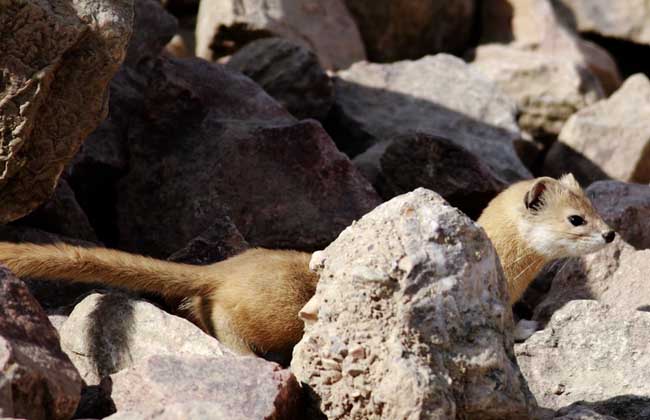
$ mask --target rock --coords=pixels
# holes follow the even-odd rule
[[[49,198],[54,190],[65,165],[73,156],[85,138],[106,116],[108,83],[122,62],[132,27],[132,1],[111,2],[103,1],[71,2],[67,0],[55,0],[48,2],[5,0],[0,18],[0,48],[3,52],[0,58],[0,66],[3,70],[3,87],[0,93],[0,128],[5,146],[0,153],[0,200],[3,204],[0,214],[0,224],[23,217]]]
[[[343,228],[378,204],[379,198],[371,187],[340,152],[319,124],[310,120],[298,122],[248,78],[202,60],[179,60],[160,58],[155,65],[144,93],[145,98],[139,119],[132,119],[128,129],[130,162],[130,170],[118,185],[118,225],[121,237],[120,247],[165,258],[203,232],[219,218],[229,217],[246,240],[253,246],[305,249],[320,249],[334,239]]]
[[[590,72],[598,78],[606,94],[610,94],[618,88],[622,82],[616,62],[606,50],[591,42],[581,39],[575,32],[563,25],[553,8],[550,0],[483,0],[482,5],[482,22],[481,43],[507,43],[510,47],[519,49],[523,51],[534,51],[574,65],[583,73]]]
[[[314,254],[310,266],[321,275],[315,297],[301,310],[301,317],[306,320],[305,335],[295,348],[291,367],[297,378],[308,385],[327,418],[439,418],[526,419],[535,405],[513,359],[512,346],[512,314],[506,298],[505,281],[494,250],[480,228],[434,193],[424,189],[418,189],[383,204],[347,229],[325,250]]]
[[[592,410],[582,406],[578,404],[573,404],[560,410],[559,410],[554,419],[559,420],[617,420],[616,418],[609,416],[600,414]]]
[[[614,418],[608,416],[614,416],[618,419],[631,420],[644,420],[650,418],[650,398],[631,395],[621,395],[603,401],[591,402],[582,401],[569,406],[566,410],[573,410],[575,409],[603,413],[608,420]],[[559,411],[564,413],[565,409]],[[598,416],[596,419],[600,419]]]
[[[608,99],[600,101],[579,111],[569,119],[560,133],[559,140],[550,150],[544,165],[544,173],[553,177],[563,173],[572,172],[583,185],[588,185],[597,180],[612,178],[624,181],[643,183],[650,183],[650,119],[650,82],[646,76],[639,74],[627,79],[621,88]]]
[[[248,0],[244,3],[231,0],[201,0],[196,27],[196,55],[207,60],[214,60],[220,57],[230,55],[249,42],[261,38],[276,36],[288,39],[313,50],[323,67],[327,69],[343,69],[358,61],[365,59],[365,51],[356,24],[348,12],[342,0],[330,0],[324,3],[312,0],[286,0],[281,2],[265,0]]]
[[[301,418],[303,407],[300,387],[294,376],[287,370],[283,370],[276,364],[252,357],[221,357],[158,355],[146,358],[130,368],[112,376],[113,386],[112,396],[118,413],[108,418],[112,420],[139,419],[179,419],[197,418],[209,420],[231,419],[236,420]],[[132,389],[139,389],[139,393],[133,393]]]
[[[369,172],[369,179],[385,200],[421,187],[429,189],[439,194],[452,205],[471,217],[477,218],[493,197],[506,187],[506,183],[499,179],[488,166],[476,156],[457,144],[443,137],[421,133],[404,134],[391,142],[378,144],[354,159],[363,173]],[[371,164],[377,169],[368,169]],[[378,153],[380,147],[383,151]]]
[[[29,292],[25,284],[5,268],[0,267],[0,345],[0,417],[22,417],[35,420],[48,419],[70,419],[79,401],[81,389],[81,380],[78,373],[66,355],[61,350],[57,333],[49,321],[46,314]]]
[[[505,45],[491,44],[480,46],[475,50],[472,66],[494,81],[502,90],[516,101],[520,110],[518,121],[520,127],[536,138],[556,138],[567,119],[579,110],[603,98],[604,94],[599,81],[592,73],[560,55],[552,55],[534,51],[528,51]]]
[[[143,70],[141,66],[147,61],[157,57],[177,32],[178,28],[178,20],[164,9],[161,5],[160,1],[154,0],[137,0],[135,3],[134,18],[134,26],[133,35],[130,41],[124,66],[136,70]]]
[[[214,338],[204,333],[197,327],[187,320],[167,313],[147,302],[132,300],[125,295],[112,293],[104,295],[94,294],[87,297],[77,305],[60,329],[61,345],[77,368],[88,385],[98,385],[102,378],[137,364],[151,355],[173,355],[180,356],[197,355],[215,357],[227,356],[233,354]]]
[[[294,116],[299,119],[310,118],[322,120],[326,117],[334,101],[334,94],[332,81],[321,67],[315,54],[307,48],[294,42],[279,38],[267,38],[251,42],[235,53],[229,60],[226,67],[243,73],[252,79]]]
[[[646,18],[650,13],[650,4],[643,0],[639,0],[620,2],[612,2],[605,0],[553,0],[554,5],[565,21],[573,25],[581,32],[601,35],[601,36],[621,39],[641,44],[650,44],[650,21]]]
[[[461,53],[468,48],[473,36],[476,2],[472,0],[428,1],[410,1],[397,4],[389,0],[383,0],[371,2],[360,0],[344,0],[347,6],[357,23],[366,47],[369,60],[376,62],[388,62],[409,59],[416,59],[428,54],[443,52]]]
[[[423,133],[438,135],[449,138],[476,155],[481,156],[496,175],[509,183],[531,176],[516,155],[513,144],[522,138],[515,120],[517,105],[485,77],[459,59],[445,54],[439,54],[414,61],[405,61],[389,64],[357,63],[347,70],[339,72],[335,81],[336,99],[331,118],[327,125],[341,149],[352,156],[364,151],[372,144],[416,130]],[[342,137],[335,134],[344,133]]]
[[[590,185],[586,192],[598,212],[610,227],[629,244],[638,249],[650,249],[650,186],[639,184],[626,183],[618,181],[599,181]]]
[[[630,395],[647,399],[650,395],[650,390],[647,385],[650,379],[650,355],[647,351],[650,327],[650,313],[641,311],[623,311],[595,301],[571,301],[554,314],[547,328],[536,333],[522,344],[515,346],[518,362],[527,381],[540,405],[552,408],[559,408],[578,401],[603,401],[617,396]]]
[[[61,177],[52,197],[28,216],[20,220],[20,224],[68,237],[91,242],[98,242],[97,237],[85,213],[78,203],[74,192],[67,182]]]

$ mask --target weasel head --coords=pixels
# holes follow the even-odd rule
[[[521,205],[522,216],[520,228],[524,238],[536,252],[545,257],[551,259],[583,255],[597,251],[614,240],[615,233],[602,219],[593,207],[591,203],[572,174],[567,174],[557,180],[547,177],[537,178],[524,195]]]

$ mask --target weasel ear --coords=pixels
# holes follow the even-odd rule
[[[549,179],[543,178],[536,181],[533,185],[529,191],[527,191],[524,197],[524,203],[526,208],[530,210],[535,210],[540,208],[543,204],[542,199],[544,192],[548,189],[549,183]]]
[[[567,173],[560,178],[559,181],[562,185],[570,189],[571,190],[577,191],[581,191],[581,188],[579,184],[575,178],[572,173]]]

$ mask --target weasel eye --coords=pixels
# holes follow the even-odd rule
[[[573,215],[568,217],[569,222],[574,226],[580,226],[586,224],[586,222],[582,217],[575,215]]]

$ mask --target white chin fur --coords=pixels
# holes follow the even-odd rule
[[[605,247],[606,243],[602,237],[585,237],[578,239],[560,235],[541,226],[535,226],[527,232],[524,237],[529,238],[531,248],[548,259],[554,259],[568,257],[575,257],[584,255],[595,252]]]

